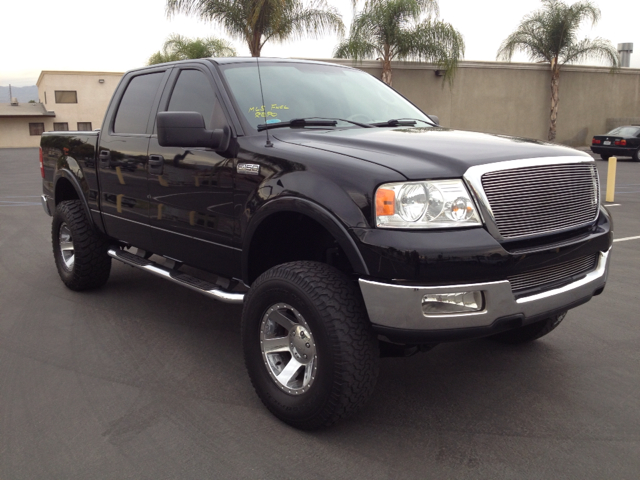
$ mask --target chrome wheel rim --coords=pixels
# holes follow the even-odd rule
[[[285,392],[294,395],[301,394],[309,390],[315,380],[317,368],[317,359],[316,343],[310,328],[304,318],[296,309],[285,303],[278,303],[268,308],[262,318],[260,330],[260,343],[263,360],[269,374],[276,385]]]
[[[66,223],[62,223],[59,230],[59,247],[61,255],[64,265],[67,270],[72,270],[74,265],[75,257],[75,252],[72,235]]]

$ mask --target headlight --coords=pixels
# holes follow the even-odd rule
[[[476,207],[461,179],[447,180],[413,182],[391,183],[380,186],[376,192],[375,200],[376,204],[376,226],[382,228],[443,228],[480,226],[481,222]]]

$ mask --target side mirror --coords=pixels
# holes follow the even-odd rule
[[[438,126],[440,125],[439,118],[437,116],[433,115],[426,115],[436,124],[434,125]]]
[[[212,131],[206,130],[204,119],[201,113],[197,112],[184,112],[172,111],[170,112],[159,112],[157,115],[157,126],[158,142],[161,146],[168,147],[202,147],[216,149],[228,146],[229,136],[228,128],[222,129],[216,129]]]

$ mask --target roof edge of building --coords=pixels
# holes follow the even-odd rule
[[[42,80],[45,75],[82,75],[103,76],[107,75],[114,76],[123,76],[125,72],[115,72],[93,71],[75,71],[71,70],[67,71],[49,70],[43,70],[40,74],[36,83],[36,86],[40,87],[39,86]]]

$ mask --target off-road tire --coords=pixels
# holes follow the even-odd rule
[[[540,338],[546,335],[555,329],[559,325],[567,313],[565,312],[534,323],[491,336],[490,338],[501,343],[512,344],[521,344],[530,342]]]
[[[109,278],[111,266],[111,259],[107,253],[109,244],[105,236],[96,230],[87,217],[81,201],[77,200],[63,201],[57,205],[53,216],[52,227],[52,241],[54,258],[59,275],[66,286],[72,290],[79,291],[97,288],[105,284]],[[60,239],[63,231],[64,241]],[[70,242],[72,250],[67,249]],[[73,254],[71,259],[69,252]],[[61,248],[61,243],[65,244]]]
[[[363,301],[357,284],[335,268],[321,263],[306,261],[298,261],[277,266],[262,274],[252,285],[245,299],[242,317],[242,339],[245,363],[254,389],[268,410],[283,422],[300,429],[310,430],[328,426],[358,410],[370,397],[376,384],[379,367],[379,348],[377,339],[371,328]],[[309,377],[309,385],[293,391],[278,381],[269,365],[263,344],[265,325],[271,311],[278,308],[300,325],[304,325],[313,345],[306,344],[316,356],[314,373]],[[284,330],[283,338],[291,339],[291,332],[297,328]],[[291,350],[291,359],[299,352]],[[302,371],[306,373],[307,364]]]

